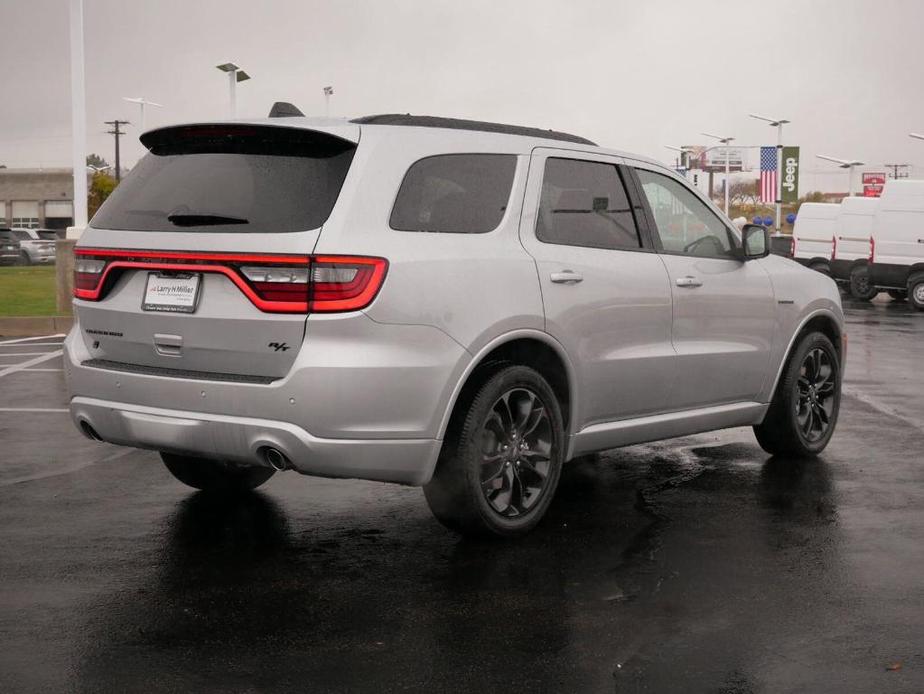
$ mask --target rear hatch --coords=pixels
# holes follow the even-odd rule
[[[334,207],[355,153],[359,130],[338,133],[262,124],[214,124],[166,128],[147,133],[141,139],[149,151],[95,215],[75,253],[75,305],[84,340],[96,366],[165,375],[267,381],[284,376],[292,366],[304,337],[311,272],[319,266],[310,257],[321,228]]]

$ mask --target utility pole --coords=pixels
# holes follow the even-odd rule
[[[117,120],[104,122],[108,125],[110,125],[114,128],[107,133],[114,135],[115,143],[115,176],[117,181],[121,181],[120,152],[120,144],[119,137],[127,133],[120,131],[120,125],[129,125],[130,121],[121,120],[115,119]]]
[[[906,163],[904,164],[884,164],[887,168],[891,168],[893,171],[891,178],[895,179],[908,178],[910,174],[906,171],[912,166]],[[902,172],[899,171],[901,168]]]

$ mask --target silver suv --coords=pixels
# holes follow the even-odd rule
[[[75,326],[65,342],[73,421],[90,438],[158,451],[171,474],[196,489],[231,492],[255,488],[279,471],[420,485],[433,512],[446,526],[464,533],[516,536],[533,528],[548,508],[566,460],[604,449],[730,427],[752,426],[763,449],[785,456],[815,455],[827,445],[836,424],[845,345],[839,293],[830,279],[770,253],[764,227],[746,227],[742,232],[682,178],[652,160],[606,149],[566,133],[469,121],[397,115],[334,121],[286,117],[168,127],[141,136],[149,152],[95,216],[75,250]]]

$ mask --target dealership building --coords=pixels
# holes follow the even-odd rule
[[[73,224],[73,187],[72,170],[67,168],[20,169],[8,168],[0,168],[0,226],[35,228],[63,229]]]

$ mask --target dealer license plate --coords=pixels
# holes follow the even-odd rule
[[[198,298],[201,275],[197,274],[168,274],[151,272],[148,276],[141,310],[148,311],[192,313],[196,310]]]

